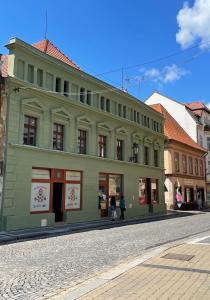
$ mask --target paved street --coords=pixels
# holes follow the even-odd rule
[[[79,282],[92,276],[98,272],[132,258],[143,253],[145,249],[164,243],[205,231],[210,230],[210,212],[201,214],[197,214],[185,217],[127,226],[85,232],[39,240],[29,241],[13,244],[0,246],[0,299],[36,299],[44,295],[59,289],[72,286]]]

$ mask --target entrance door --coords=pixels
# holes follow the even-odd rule
[[[54,183],[53,186],[53,213],[55,213],[55,222],[59,222],[63,220],[62,204],[63,188],[63,184],[61,183]]]

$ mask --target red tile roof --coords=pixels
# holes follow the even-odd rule
[[[203,103],[199,101],[196,101],[194,102],[184,104],[190,109],[193,110],[203,109],[206,109],[206,107]]]
[[[79,67],[63,53],[51,42],[47,39],[42,40],[32,45],[33,46],[39,50],[61,61],[77,69],[79,69]]]
[[[153,109],[163,114],[165,120],[164,125],[164,133],[167,138],[170,139],[177,141],[181,143],[200,150],[206,152],[206,150],[194,141],[184,130],[178,123],[168,112],[161,104],[152,104],[154,105],[150,105]]]
[[[6,55],[2,55],[1,58],[2,63],[3,61],[2,68],[2,77],[7,77],[7,70],[8,60],[8,56]]]

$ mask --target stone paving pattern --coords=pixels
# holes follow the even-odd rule
[[[199,214],[178,218],[113,228],[93,230],[86,232],[38,240],[29,241],[5,245],[0,246],[0,299],[35,299],[55,291],[73,286],[77,283],[87,279],[106,269],[116,265],[130,258],[140,255],[147,249],[156,245],[181,238],[210,229],[210,213]],[[153,273],[154,270],[146,268],[147,272]]]
[[[149,260],[127,272],[101,287],[86,295],[78,299],[83,300],[91,300],[95,299],[100,300],[112,300],[116,299],[125,300],[129,299],[130,300],[138,299],[147,300],[176,300],[180,299],[187,300],[210,300],[210,245],[193,245],[185,244],[173,248],[166,251],[160,255]],[[183,261],[171,259],[164,259],[163,256],[168,253],[185,254],[195,255],[190,261]]]

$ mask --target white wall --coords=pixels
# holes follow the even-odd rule
[[[189,112],[188,111],[183,104],[179,103],[174,100],[171,99],[156,92],[155,92],[144,102],[149,105],[151,104],[155,104],[160,103],[171,115],[188,134],[193,140],[197,142],[197,126],[196,122]]]

